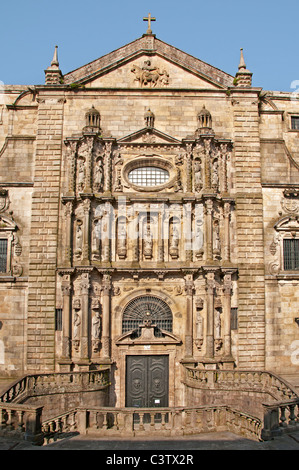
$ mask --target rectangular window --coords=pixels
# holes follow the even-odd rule
[[[283,242],[283,250],[284,266],[284,270],[299,270],[299,239],[284,239]]]
[[[7,272],[7,253],[8,243],[7,239],[0,239],[0,272],[4,273]]]
[[[237,330],[238,328],[238,308],[231,308],[231,330]]]
[[[55,312],[55,330],[58,331],[62,331],[62,310],[61,308],[57,308]]]
[[[295,130],[299,130],[299,116],[292,116],[291,119],[291,129]]]

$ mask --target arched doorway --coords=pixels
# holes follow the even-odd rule
[[[169,403],[169,356],[159,354],[155,355],[151,354],[145,355],[127,355],[126,360],[126,407],[143,407],[141,408],[167,407]],[[163,331],[172,332],[173,321],[172,320],[172,312],[167,303],[158,297],[151,295],[144,295],[132,299],[127,305],[123,313],[122,328],[122,333],[131,332],[130,338],[136,338],[140,337],[142,329],[145,325],[149,327],[154,327],[154,334],[156,338],[162,337]]]

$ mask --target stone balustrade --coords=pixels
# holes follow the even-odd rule
[[[161,408],[157,409],[125,408],[78,408],[55,418],[44,422],[42,428],[46,444],[59,435],[64,435],[71,432],[75,432],[97,436],[119,436],[124,435],[128,437],[152,435],[159,436],[179,436],[222,431],[231,431],[251,439],[259,440],[261,435],[262,423],[259,419],[223,405],[217,406],[208,406],[181,408]]]
[[[19,402],[28,397],[51,395],[51,394],[86,391],[102,389],[109,385],[109,368],[99,370],[84,372],[58,373],[34,374],[27,375],[12,384],[0,397],[0,402],[4,403]]]
[[[262,392],[269,394],[271,398],[281,401],[299,398],[298,394],[292,386],[274,374],[267,371],[239,370],[204,370],[188,367],[185,368],[185,385],[196,388],[206,388],[212,390],[224,390]]]
[[[27,405],[14,405],[6,403],[0,403],[0,436],[7,436],[30,441],[34,444],[39,445],[43,443],[43,438],[41,428],[42,407],[38,407]]]
[[[286,402],[282,402],[269,405],[270,404],[264,404],[264,420],[262,433],[261,435],[263,440],[268,440],[279,435],[283,433],[287,433],[297,431],[299,430],[299,398]]]

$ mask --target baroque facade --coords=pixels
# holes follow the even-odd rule
[[[268,370],[292,380],[298,375],[299,279],[299,101],[293,93],[268,91],[252,86],[252,73],[246,69],[242,50],[238,72],[232,76],[161,41],[150,30],[139,39],[64,76],[59,67],[56,48],[51,66],[45,70],[45,84],[33,86],[4,86],[0,111],[0,182],[0,377],[15,379],[26,373],[63,372],[97,370],[107,366],[112,370],[108,403],[112,406],[181,406],[189,400],[181,380],[188,365],[201,370]]]

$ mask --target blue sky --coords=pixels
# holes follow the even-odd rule
[[[35,85],[44,83],[44,71],[50,64],[56,43],[59,47],[59,61],[62,72],[67,73],[142,36],[146,32],[147,24],[141,20],[150,12],[157,20],[152,25],[153,33],[160,39],[234,76],[238,66],[241,46],[243,47],[247,67],[253,74],[253,85],[269,90],[293,91],[292,82],[299,80],[299,56],[296,36],[298,28],[299,8],[299,0],[286,0],[282,2],[266,0],[252,0],[248,2],[240,0],[214,0],[210,2],[199,0],[79,0],[13,0],[9,2],[2,0],[0,10],[2,20],[0,31],[0,80],[6,84],[18,84]]]

